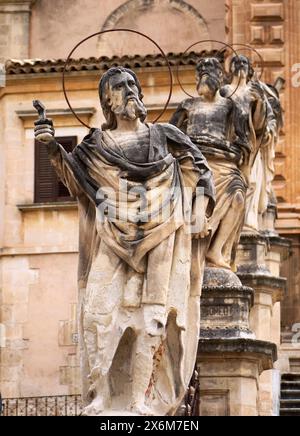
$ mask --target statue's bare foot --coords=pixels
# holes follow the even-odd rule
[[[152,410],[143,403],[138,403],[140,404],[135,403],[131,405],[130,410],[133,413],[138,415],[139,416],[154,416],[154,414]]]
[[[221,255],[218,253],[210,252],[207,256],[206,261],[207,259],[207,266],[214,267],[218,268],[231,269],[230,265],[226,262],[222,255]]]
[[[92,402],[92,403],[85,407],[82,413],[82,416],[97,416],[102,413],[104,409],[103,400],[99,398],[95,398]]]

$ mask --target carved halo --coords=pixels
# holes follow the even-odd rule
[[[106,33],[119,32],[128,32],[136,34],[141,36],[145,38],[151,42],[157,47],[164,58],[169,72],[170,88],[168,98],[161,113],[155,119],[152,123],[156,123],[160,119],[167,109],[168,106],[171,99],[173,87],[173,79],[172,72],[170,64],[166,55],[162,49],[153,39],[146,35],[141,32],[135,30],[122,28],[116,29],[109,29],[94,33],[83,39],[71,50],[64,65],[62,76],[62,84],[64,96],[69,108],[75,117],[81,124],[90,129],[90,126],[83,122],[80,118],[75,112],[72,107],[68,97],[65,84],[65,80],[66,70],[71,57],[77,48],[81,45],[88,40],[92,38]]]
[[[234,46],[238,46],[243,48],[241,48],[236,50],[237,52],[241,52],[241,51],[246,49],[247,50],[252,51],[259,57],[261,64],[261,68],[260,75],[258,78],[260,81],[264,72],[265,67],[265,63],[263,58],[261,54],[255,49],[249,45],[240,43],[235,43],[231,45]],[[261,135],[260,144],[258,148],[258,150],[261,148],[265,133],[267,128],[267,124],[265,123],[263,131]]]
[[[215,43],[222,44],[224,48],[225,47],[230,48],[235,55],[238,56],[238,54],[236,50],[230,45],[220,41],[216,40],[201,40],[196,42],[191,45],[183,52],[182,56],[183,56],[192,48],[197,45],[205,43]],[[192,98],[197,98],[185,91],[184,87],[181,83],[179,76],[179,65],[178,65],[176,70],[176,74],[179,85],[183,92],[187,95]],[[227,98],[229,98],[233,96],[239,87],[241,78],[239,78],[239,82],[232,94]],[[219,54],[222,49],[218,51]]]

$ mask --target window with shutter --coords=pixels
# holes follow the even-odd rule
[[[35,141],[35,203],[42,203],[62,201],[69,201],[72,199],[67,188],[64,185],[58,178],[53,167],[52,166],[48,154],[46,146],[38,141]],[[71,136],[69,137],[56,137],[56,139],[64,148],[67,152],[71,152],[77,144],[77,136]]]

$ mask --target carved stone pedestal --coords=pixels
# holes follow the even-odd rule
[[[260,341],[249,339],[233,338],[235,339],[216,338],[214,339],[200,339],[197,363],[197,371],[199,372],[200,390],[200,403],[199,412],[200,416],[258,416],[258,386],[260,374],[264,371],[273,367],[273,363],[277,359],[276,350],[276,345],[268,342]]]
[[[205,269],[204,286],[202,290],[201,305],[201,338],[254,338],[254,334],[249,327],[249,317],[250,309],[253,305],[253,299],[254,293],[252,289],[247,287],[243,287],[237,276],[232,272],[225,270],[210,268]],[[222,282],[222,279],[225,284],[221,286],[216,285]]]
[[[199,374],[200,392],[200,398],[199,415],[204,416],[259,416],[258,401],[258,392],[259,378],[262,372],[273,368],[273,364],[277,357],[275,344],[268,342],[255,340],[255,335],[250,327],[250,310],[254,303],[254,292],[250,287],[244,286],[236,275],[231,271],[214,268],[206,268],[201,300],[201,328],[196,369]]]
[[[258,340],[274,342],[278,348],[280,345],[280,303],[283,299],[286,286],[286,279],[279,277],[281,259],[283,252],[288,246],[285,240],[275,235],[263,236],[265,235],[242,235],[240,242],[237,259],[238,269],[238,275],[244,286],[251,287],[254,291],[254,304],[250,313],[250,327],[255,334]],[[274,368],[270,371],[266,371],[260,376],[259,385],[259,414],[264,416],[275,415],[279,415],[280,377],[280,371]]]

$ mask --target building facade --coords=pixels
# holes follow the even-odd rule
[[[67,149],[71,149],[87,135],[88,129],[78,122],[67,106],[62,91],[62,73],[67,55],[80,40],[93,33],[120,28],[128,28],[145,33],[157,41],[168,56],[173,71],[174,83],[172,100],[161,120],[168,121],[177,104],[185,98],[177,79],[177,70],[187,92],[194,94],[194,67],[202,51],[219,50],[223,45],[210,41],[194,47],[194,53],[181,54],[193,43],[202,40],[226,41],[230,43],[252,45],[264,59],[263,79],[272,84],[280,75],[286,82],[281,97],[284,110],[285,123],[276,154],[276,174],[274,185],[278,203],[276,229],[280,235],[292,241],[290,251],[284,255],[281,274],[288,279],[287,292],[278,309],[277,324],[281,326],[283,343],[279,350],[285,363],[285,371],[300,371],[300,346],[295,338],[300,330],[300,146],[300,124],[298,118],[300,101],[300,0],[127,0],[50,0],[0,0],[0,62],[6,66],[2,68],[0,95],[0,344],[0,380],[2,397],[11,398],[68,395],[80,393],[76,319],[78,239],[78,216],[76,204],[56,178],[48,163],[46,151],[34,143],[33,126],[37,116],[31,101],[36,98],[44,102],[56,128],[56,135]],[[66,81],[69,99],[78,116],[89,126],[98,127],[103,121],[97,90],[100,74],[112,65],[120,64],[135,69],[144,90],[149,122],[162,111],[169,92],[170,79],[164,58],[155,46],[138,35],[116,32],[94,37],[82,45],[73,55]],[[241,45],[237,47],[256,62],[258,57]]]

